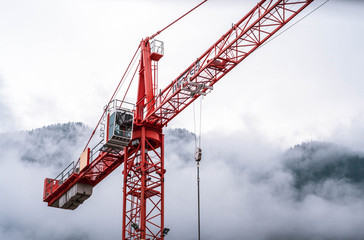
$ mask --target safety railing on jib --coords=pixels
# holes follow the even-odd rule
[[[75,169],[75,162],[73,161],[55,178],[54,179],[46,178],[45,181],[44,185],[45,185],[44,191],[44,195],[43,197],[45,198],[51,194],[61,186],[75,171],[78,171],[76,167]]]

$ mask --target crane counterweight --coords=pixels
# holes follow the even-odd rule
[[[169,231],[164,222],[164,175],[166,171],[164,167],[164,138],[163,129],[174,118],[198,98],[205,95],[212,90],[215,84],[278,31],[287,23],[310,4],[314,0],[261,0],[253,9],[240,20],[184,71],[162,90],[158,91],[158,61],[164,56],[164,43],[153,38],[186,15],[184,15],[151,37],[142,40],[127,69],[126,74],[139,50],[140,58],[138,75],[139,79],[135,106],[123,107],[125,96],[122,101],[115,100],[115,94],[119,91],[120,82],[104,112],[100,119],[101,125],[100,129],[102,140],[91,149],[87,147],[95,131],[93,133],[78,161],[72,163],[54,179],[45,179],[43,200],[50,206],[70,209],[74,209],[91,196],[94,187],[124,162],[123,177],[124,182],[123,193],[123,216],[122,239],[144,239],[163,240]],[[202,156],[201,148],[196,148],[195,157],[198,166]]]
[[[92,185],[81,183],[77,183],[68,190],[65,194],[60,197],[59,202],[59,206],[57,207],[61,208],[73,210],[75,209],[87,199],[92,195],[92,189],[93,189]]]

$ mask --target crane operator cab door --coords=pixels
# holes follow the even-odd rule
[[[117,150],[121,150],[129,144],[132,138],[133,127],[133,123],[134,115],[132,111],[125,109],[117,109],[109,114],[108,113],[107,126],[107,131],[105,145],[107,147],[113,148]]]

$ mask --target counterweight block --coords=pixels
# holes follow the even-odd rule
[[[59,202],[59,208],[74,210],[75,209],[87,199],[92,195],[92,185],[81,183],[77,183],[68,190],[65,194],[60,197]]]

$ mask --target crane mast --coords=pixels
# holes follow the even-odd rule
[[[163,43],[155,39],[156,34],[142,40],[139,46],[140,53],[138,89],[134,112],[126,111],[121,105],[108,105],[105,109],[103,117],[106,121],[103,128],[105,133],[104,139],[92,149],[86,147],[77,163],[69,166],[58,176],[54,179],[45,178],[43,199],[50,206],[68,209],[74,209],[92,194],[92,188],[123,163],[123,216],[122,239],[163,239],[168,232],[164,225],[164,175],[166,171],[164,167],[164,139],[163,128],[175,117],[196,99],[209,93],[217,82],[259,47],[314,0],[261,0],[256,6],[230,29],[217,41],[163,90],[157,92],[158,78],[158,62],[163,56]],[[116,128],[123,127],[124,132],[120,133]],[[133,123],[126,123],[129,118],[133,118]],[[131,129],[132,133],[129,138],[127,129]],[[118,126],[117,119],[122,120]]]
[[[123,239],[147,239],[159,239],[163,238],[164,223],[164,175],[166,171],[164,168],[164,137],[161,126],[157,126],[144,121],[146,115],[150,114],[154,109],[155,102],[156,78],[157,74],[152,74],[157,71],[156,67],[152,68],[152,65],[157,66],[157,62],[163,57],[163,45],[160,41],[154,40],[151,43],[149,38],[141,40],[140,49],[141,55],[140,60],[140,64],[137,101],[136,106],[136,114],[133,135],[133,139],[124,154],[124,164],[123,177],[124,181],[123,194]],[[150,45],[153,46],[152,50]]]

